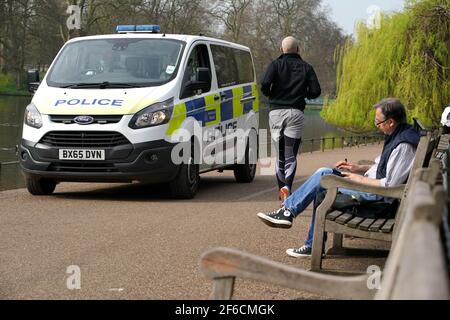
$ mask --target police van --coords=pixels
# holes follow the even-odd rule
[[[25,111],[22,141],[19,150],[19,161],[26,178],[27,190],[34,195],[47,195],[53,193],[58,182],[127,182],[166,183],[175,198],[192,198],[198,189],[199,174],[214,170],[233,170],[237,182],[252,182],[256,173],[259,103],[253,60],[249,48],[233,43],[203,36],[163,34],[158,25],[125,25],[117,27],[117,34],[74,38],[68,41],[60,50]]]

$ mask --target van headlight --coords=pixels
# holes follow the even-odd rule
[[[129,123],[129,127],[133,129],[138,129],[160,125],[170,122],[169,121],[173,111],[173,97],[163,102],[156,103],[147,107],[140,111],[135,114],[132,118]]]
[[[40,113],[37,109],[35,105],[31,103],[26,107],[24,115],[24,123],[27,125],[38,129],[42,127],[42,117]]]

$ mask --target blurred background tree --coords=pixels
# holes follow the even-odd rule
[[[321,0],[192,0],[123,0],[119,1],[107,0],[0,0],[0,74],[13,80],[17,88],[24,88],[25,82],[26,68],[37,67],[45,70],[63,45],[68,39],[79,36],[114,33],[117,24],[159,24],[164,33],[202,34],[243,44],[252,48],[257,75],[261,78],[268,63],[279,55],[279,48],[282,38],[291,34],[300,40],[302,57],[314,66],[323,87],[323,91],[331,95],[335,94],[335,69],[333,58],[335,47],[344,43],[345,38],[341,29],[329,18],[329,14],[322,8]],[[81,30],[68,30],[66,22],[70,14],[66,12],[69,5],[76,5],[80,6]]]

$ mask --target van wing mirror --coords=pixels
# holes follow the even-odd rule
[[[28,83],[28,90],[29,92],[34,94],[37,90],[40,84],[40,82],[31,82],[33,83]]]
[[[209,84],[211,81],[211,73],[209,68],[203,67],[198,67],[196,70],[197,75],[196,76],[197,81],[201,82],[205,82]]]
[[[211,84],[211,76],[210,69],[208,68],[200,67],[196,69],[196,71],[195,80],[193,80],[187,81],[183,87],[181,96],[179,97],[182,99],[188,97],[192,95],[194,91],[201,90],[202,92],[206,92],[210,90]]]
[[[31,93],[35,93],[37,90],[40,84],[39,70],[35,69],[29,69],[27,72],[27,83],[28,91]]]

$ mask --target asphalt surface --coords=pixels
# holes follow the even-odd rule
[[[200,190],[195,199],[183,201],[171,199],[164,186],[153,186],[138,184],[95,184],[65,183],[58,185],[53,196],[34,197],[24,189],[0,192],[0,299],[208,299],[212,283],[201,274],[198,265],[199,257],[206,249],[217,246],[232,247],[305,269],[309,269],[309,258],[295,259],[284,254],[287,248],[303,245],[311,217],[310,208],[297,218],[291,230],[272,229],[260,222],[256,215],[259,211],[270,211],[279,207],[276,183],[273,175],[258,175],[252,184],[236,184],[232,172],[214,172],[202,175]],[[353,162],[365,159],[373,159],[381,150],[381,145],[370,146],[300,155],[295,186],[299,186],[310,173],[322,166],[330,166],[345,158]],[[322,298],[303,292],[281,288],[260,282],[237,280],[234,299],[307,299]],[[371,265],[383,266],[384,258],[337,257],[324,259],[324,268],[363,272]],[[80,289],[68,290],[67,281],[72,277],[66,270],[73,265],[78,266],[81,272]],[[344,239],[345,246],[388,248],[386,243],[357,239]]]

